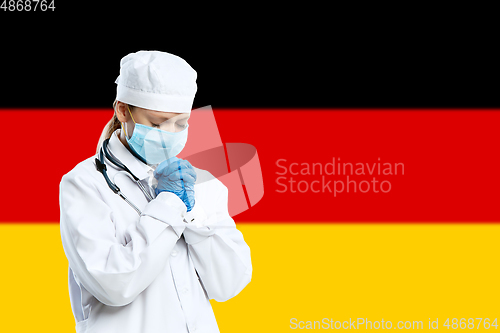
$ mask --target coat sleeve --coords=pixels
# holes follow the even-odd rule
[[[228,188],[221,182],[215,178],[210,181],[215,183],[218,191],[215,203],[216,207],[215,214],[211,214],[205,222],[205,226],[201,226],[194,223],[188,223],[183,234],[196,270],[209,298],[220,302],[224,302],[240,293],[251,280],[252,272],[252,266],[249,246],[245,243],[242,233],[237,229],[234,221],[228,213]]]
[[[79,282],[102,303],[111,306],[124,306],[131,302],[154,281],[166,264],[173,247],[184,230],[186,223],[182,220],[187,208],[182,201],[173,193],[164,192],[146,205],[141,216],[136,223],[131,223],[127,229],[128,241],[126,246],[116,238],[113,211],[103,199],[93,178],[78,174],[69,173],[62,178],[60,185],[60,228],[63,247],[71,268]]]

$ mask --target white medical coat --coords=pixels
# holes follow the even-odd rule
[[[168,332],[213,333],[219,331],[209,299],[223,302],[237,295],[251,281],[252,269],[250,250],[241,233],[228,213],[228,188],[207,171],[196,168],[197,178],[195,185],[195,207],[188,214],[185,204],[174,193],[162,192],[149,203],[141,190],[126,173],[107,161],[107,172],[109,177],[142,212],[141,216],[128,204],[109,188],[102,174],[97,171],[94,162],[95,156],[80,163],[71,171],[62,177],[60,185],[60,228],[63,247],[69,263],[69,295],[78,333],[145,333]],[[149,177],[148,172],[149,167],[134,157],[118,139],[119,129],[111,137],[108,145],[112,153],[146,184]]]

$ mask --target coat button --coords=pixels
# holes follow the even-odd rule
[[[171,252],[171,256],[175,257],[176,255],[177,257],[178,251],[174,250]]]

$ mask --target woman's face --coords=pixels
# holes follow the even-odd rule
[[[134,128],[134,122],[150,127],[156,128],[170,132],[179,132],[183,130],[187,127],[190,113],[180,113],[157,111],[137,107],[131,108],[129,114],[126,104],[120,103],[123,104],[118,106],[120,109],[124,107],[127,112],[123,114],[127,120],[125,121],[127,127],[126,130],[129,137],[132,135]],[[119,120],[123,122],[121,118]]]

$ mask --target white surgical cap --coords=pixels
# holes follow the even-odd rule
[[[190,113],[197,88],[196,82],[197,74],[195,70],[183,59],[170,53],[155,51],[137,51],[139,52],[129,54],[121,59],[120,66],[120,74],[116,80],[117,86],[117,95],[116,100],[129,104],[143,108],[158,111],[182,113]]]

